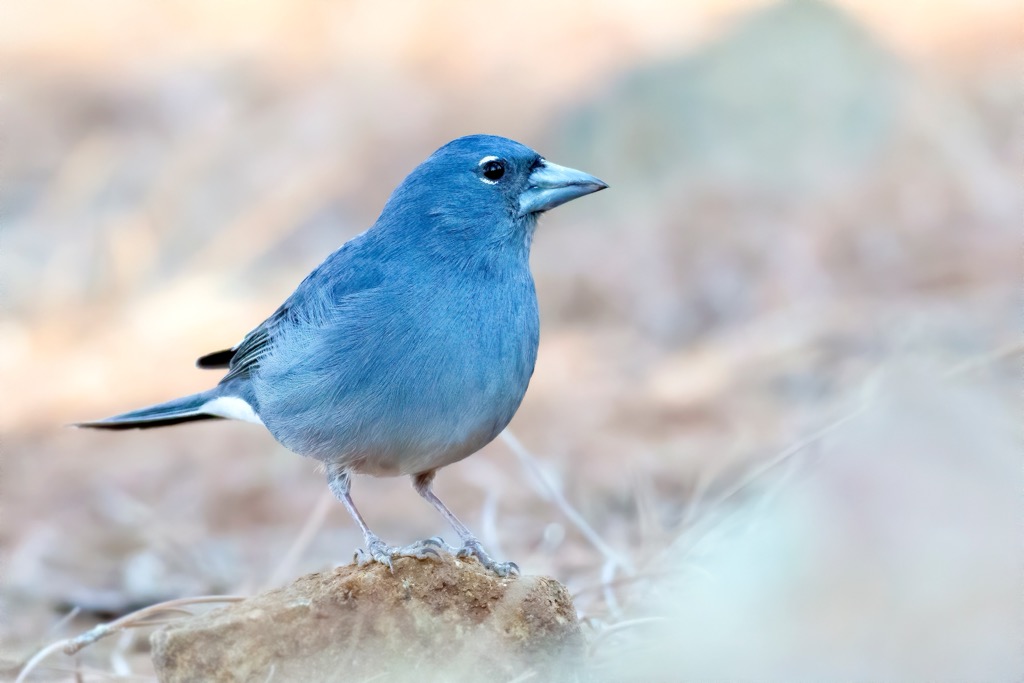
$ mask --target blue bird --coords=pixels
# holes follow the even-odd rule
[[[234,347],[198,358],[198,367],[228,370],[217,386],[203,392],[78,426],[105,429],[150,428],[212,418],[229,418],[261,424],[286,448],[325,463],[329,487],[363,531],[367,559],[390,565],[393,557],[437,555],[440,548],[475,558],[501,576],[517,571],[515,564],[494,561],[471,532],[431,491],[436,470],[468,457],[495,438],[511,420],[523,398],[534,369],[539,339],[538,306],[528,258],[538,215],[557,206],[608,186],[593,176],[551,163],[523,144],[498,136],[472,135],[447,143],[411,172],[392,194],[374,225],[329,255],[276,311]],[[435,538],[398,548],[387,545],[367,526],[349,494],[352,473],[386,476],[411,475],[416,491],[440,512],[461,538],[462,548],[454,549]]]

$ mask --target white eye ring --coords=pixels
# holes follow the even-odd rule
[[[500,158],[496,156],[490,156],[490,155],[482,158],[478,163],[478,168],[482,167],[486,164],[495,161],[500,161]],[[492,180],[484,176],[481,176],[480,179],[484,183],[493,185],[497,184],[498,180]]]

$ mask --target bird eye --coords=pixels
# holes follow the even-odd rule
[[[492,184],[497,182],[505,174],[506,165],[504,161],[495,157],[486,157],[480,161],[479,165],[484,181]]]

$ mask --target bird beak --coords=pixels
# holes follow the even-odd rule
[[[607,188],[607,184],[597,178],[577,170],[561,166],[542,159],[539,164],[530,174],[527,188],[519,197],[519,215],[523,216],[548,210],[585,195]]]

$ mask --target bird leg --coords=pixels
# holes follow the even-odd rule
[[[457,533],[462,543],[462,547],[455,554],[460,557],[472,556],[477,558],[483,566],[501,576],[520,573],[518,567],[514,562],[500,563],[492,559],[475,536],[443,503],[433,492],[431,487],[435,472],[430,471],[413,476],[414,487],[420,495],[439,511]],[[451,550],[455,550],[441,541],[442,547]],[[432,541],[440,541],[436,536]]]
[[[327,469],[328,486],[337,499],[344,505],[363,533],[366,551],[357,551],[356,555],[360,565],[375,561],[385,565],[393,571],[392,557],[408,556],[424,559],[432,555],[437,557],[440,544],[433,543],[433,539],[401,548],[396,548],[389,546],[370,530],[355,506],[350,494],[350,472],[345,468],[336,464],[328,464]]]

